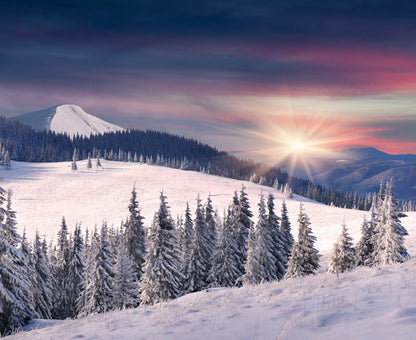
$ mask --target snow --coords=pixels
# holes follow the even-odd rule
[[[239,190],[245,184],[256,223],[259,197],[271,193],[276,196],[276,213],[280,216],[281,204],[285,198],[283,194],[272,188],[248,182],[194,172],[136,163],[125,163],[101,160],[104,169],[96,169],[93,161],[93,169],[87,170],[86,160],[77,162],[79,171],[71,171],[70,162],[58,163],[34,163],[12,162],[12,170],[0,170],[0,176],[4,178],[0,185],[6,189],[13,189],[13,206],[17,213],[18,227],[21,233],[25,228],[30,240],[34,237],[36,230],[49,238],[55,237],[64,216],[71,231],[77,222],[81,223],[83,229],[98,226],[105,220],[116,227],[128,216],[128,207],[132,186],[136,186],[140,208],[145,219],[144,224],[149,227],[155,212],[159,209],[160,191],[164,191],[174,219],[179,215],[184,215],[186,202],[190,202],[191,212],[195,212],[197,195],[204,201],[211,193],[213,204],[221,217],[231,201],[235,190]],[[331,207],[294,195],[294,199],[286,199],[288,211],[292,226],[292,233],[297,237],[297,220],[299,212],[299,201],[303,202],[305,211],[310,218],[312,230],[317,237],[316,247],[320,252],[329,253],[339,234],[344,220],[354,240],[358,241],[363,217],[368,214],[361,211]]]
[[[47,109],[33,112],[14,117],[12,119],[18,120],[22,123],[31,126],[37,130],[47,129],[59,133],[65,133],[71,136],[78,134],[80,135],[89,136],[92,134],[102,134],[108,132],[116,132],[124,129],[116,125],[107,122],[86,112],[80,107],[76,105],[67,105],[54,106]]]
[[[317,236],[316,248],[323,254],[320,273],[315,276],[239,288],[220,288],[191,294],[166,303],[63,321],[33,320],[27,327],[30,333],[18,333],[9,339],[114,339],[309,339],[413,339],[416,328],[416,258],[407,262],[377,269],[361,268],[337,276],[326,273],[328,256],[341,231],[344,220],[355,243],[358,242],[364,212],[331,207],[295,196],[286,200],[293,233],[297,237],[297,219],[300,199],[310,219],[313,234]],[[192,212],[195,211],[197,194],[204,200],[210,193],[220,215],[232,199],[233,193],[244,183],[255,217],[261,194],[273,193],[276,197],[276,211],[279,216],[283,194],[269,187],[205,174],[134,163],[102,161],[104,168],[87,170],[86,161],[80,161],[76,172],[70,171],[70,163],[28,163],[12,162],[12,170],[1,170],[1,187],[13,190],[19,230],[26,228],[29,239],[33,239],[36,228],[49,238],[56,236],[63,214],[71,229],[80,221],[84,229],[101,223],[103,219],[116,226],[128,215],[128,207],[132,185],[136,186],[140,205],[147,227],[158,208],[160,191],[164,191],[173,216],[185,213],[186,201],[190,202]],[[411,255],[416,253],[416,212],[401,220],[410,233],[406,240],[406,245]]]
[[[92,134],[101,134],[109,132],[115,132],[123,129],[113,124],[107,122],[87,113],[80,107],[76,105],[61,105],[56,108],[56,112],[50,123],[50,130],[59,133],[66,133],[71,136],[77,133],[81,135],[88,136]]]
[[[361,267],[352,272],[336,275],[322,273],[315,276],[239,288],[222,288],[190,294],[172,301],[155,305],[91,316],[77,320],[54,322],[52,328],[43,320],[32,322],[29,329],[43,328],[9,337],[15,339],[73,339],[77,338],[90,339],[281,339],[357,339],[413,339],[416,328],[416,260],[412,259],[406,263],[378,269],[365,268]]]

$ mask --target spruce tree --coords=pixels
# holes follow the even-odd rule
[[[249,236],[247,261],[245,265],[245,274],[241,277],[244,284],[254,284],[266,281],[272,281],[277,279],[276,260],[273,254],[275,250],[274,237],[274,231],[270,227],[268,219],[266,215],[266,209],[263,195],[262,194],[259,205],[259,216],[255,231],[256,232],[251,231]]]
[[[207,201],[205,208],[206,237],[207,241],[208,259],[211,267],[214,252],[216,247],[218,237],[217,232],[217,226],[216,217],[214,209],[212,205],[212,201],[210,196],[208,196]]]
[[[73,154],[72,162],[71,165],[71,169],[72,171],[76,171],[77,169],[77,164],[76,162],[78,158],[77,150],[75,147]]]
[[[68,308],[67,315],[72,318],[76,318],[80,311],[77,307],[77,303],[82,293],[83,288],[84,274],[85,266],[83,257],[84,245],[83,239],[81,233],[81,229],[79,225],[77,225],[74,230],[73,239],[68,259],[67,294],[68,304]]]
[[[89,171],[92,167],[91,156],[92,155],[88,154],[87,167],[87,168]]]
[[[289,259],[292,249],[294,243],[294,239],[292,234],[291,231],[291,225],[289,220],[288,213],[285,201],[284,200],[282,204],[281,215],[280,229],[283,239],[284,253],[286,262],[285,263],[285,267],[287,267],[287,263]]]
[[[406,229],[401,224],[398,216],[397,205],[393,198],[393,194],[391,186],[389,183],[382,197],[382,202],[378,212],[378,222],[375,227],[374,246],[373,259],[372,264],[378,266],[399,262],[403,262],[409,258],[409,254],[408,254],[404,244],[404,237],[407,233]]]
[[[241,275],[240,261],[234,227],[238,221],[233,211],[234,207],[230,206],[219,231],[218,243],[214,253],[213,261],[210,273],[209,280],[212,287],[227,287],[234,286]]]
[[[34,313],[33,287],[31,277],[33,273],[28,266],[29,260],[23,253],[19,247],[21,239],[15,228],[16,223],[14,217],[15,213],[11,208],[11,194],[8,195],[6,210],[3,205],[6,201],[6,192],[0,187],[0,312],[0,335],[6,335],[20,329],[33,317]]]
[[[53,292],[51,271],[47,255],[46,241],[42,242],[38,232],[36,232],[35,240],[33,250],[33,261],[35,270],[34,287],[35,285],[34,296],[34,302],[36,317],[43,319],[52,319],[52,292]]]
[[[269,231],[272,242],[269,247],[269,251],[270,251],[275,259],[274,265],[276,270],[274,279],[279,279],[279,280],[283,278],[286,270],[286,265],[288,260],[287,253],[287,249],[290,247],[286,244],[290,242],[287,236],[283,232],[279,224],[279,217],[275,214],[274,209],[274,196],[271,194],[269,194],[267,202],[267,228],[271,231]],[[290,233],[290,224],[289,226],[289,235]]]
[[[144,217],[142,217],[140,211],[137,199],[136,187],[133,187],[131,194],[130,202],[128,208],[129,212],[129,216],[124,226],[124,236],[125,246],[127,249],[129,257],[133,260],[135,268],[136,277],[136,281],[139,282],[143,272],[143,265],[145,260],[146,248],[146,237],[143,222]]]
[[[204,212],[200,198],[198,196],[197,201],[197,207],[195,212],[194,229],[193,240],[190,260],[188,266],[186,273],[186,278],[192,280],[192,285],[188,284],[187,292],[193,292],[202,290],[208,287],[208,278],[210,267],[210,260],[211,254],[209,246],[210,241],[207,237],[207,227]]]
[[[372,266],[372,263],[374,248],[375,223],[375,213],[372,207],[371,217],[372,216],[370,221],[363,220],[361,231],[361,238],[357,245],[356,250],[357,262],[357,266]]]
[[[92,257],[93,261],[89,270],[88,280],[85,289],[85,295],[81,293],[81,298],[86,296],[86,301],[80,313],[82,315],[86,315],[94,313],[102,313],[110,311],[114,309],[114,255],[111,250],[108,238],[108,228],[105,222],[101,229],[101,235],[95,234],[93,242]]]
[[[356,260],[355,251],[353,246],[352,239],[348,233],[345,222],[342,227],[342,231],[339,237],[337,242],[335,243],[333,252],[329,260],[328,273],[336,273],[336,274],[351,270],[355,267]]]
[[[160,207],[154,218],[148,237],[148,251],[144,265],[144,272],[142,276],[140,284],[141,300],[143,304],[152,304],[173,299],[179,296],[182,290],[180,290],[183,277],[180,271],[180,251],[177,237],[177,233],[167,205],[166,198],[162,192],[160,196]]]
[[[135,267],[136,267],[133,260],[128,253],[127,249],[124,247],[120,247],[117,254],[116,259],[115,269],[114,292],[114,307],[118,309],[133,308],[138,306],[139,302],[139,290],[136,274]]]
[[[60,319],[64,319],[70,316],[69,310],[70,310],[68,293],[69,289],[69,283],[67,279],[68,276],[70,247],[68,236],[68,228],[64,217],[63,216],[60,229],[58,233],[57,246],[55,254],[54,253],[56,259],[52,270],[54,278],[54,294],[53,313],[53,318]]]
[[[314,248],[314,244],[317,238],[312,233],[310,226],[309,218],[303,210],[302,204],[300,204],[300,210],[298,219],[299,227],[298,240],[294,243],[285,276],[285,278],[291,278],[304,276],[314,274],[316,270],[320,268],[318,250]]]

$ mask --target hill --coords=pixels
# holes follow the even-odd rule
[[[82,108],[76,105],[57,105],[49,108],[24,114],[11,118],[24,124],[32,127],[36,130],[46,130],[58,133],[64,133],[70,136],[79,134],[80,135],[87,136],[112,132],[120,131],[125,129],[105,121],[95,116],[85,112]]]
[[[221,339],[250,339],[255,338],[304,339],[331,338],[348,339],[389,338],[412,339],[416,312],[416,278],[413,261],[379,269],[362,268],[339,276],[325,274],[327,257],[341,230],[341,223],[345,221],[355,241],[358,241],[364,212],[327,206],[295,195],[293,199],[288,199],[278,190],[249,182],[245,182],[199,173],[142,164],[103,161],[103,169],[86,170],[85,161],[78,162],[79,171],[70,171],[69,163],[12,163],[14,170],[2,171],[3,178],[2,187],[14,190],[14,204],[20,231],[25,228],[31,240],[37,227],[41,234],[53,237],[58,230],[61,216],[65,215],[72,229],[77,221],[89,229],[104,219],[117,226],[128,213],[127,208],[131,188],[135,182],[141,207],[147,226],[158,207],[159,190],[165,190],[173,217],[184,212],[186,200],[195,210],[195,199],[198,194],[204,199],[210,193],[220,216],[232,198],[233,192],[245,184],[255,217],[260,194],[274,193],[278,212],[283,198],[287,202],[293,235],[297,235],[297,214],[301,200],[311,221],[311,226],[318,239],[316,245],[323,256],[321,260],[322,269],[317,276],[240,288],[220,288],[187,295],[176,300],[156,305],[92,316],[71,321],[33,320],[27,329],[34,328],[34,332],[16,334],[10,338],[56,339],[91,338],[109,339],[115,337],[123,339],[147,338],[170,339],[176,338],[199,339],[210,337]],[[410,234],[405,243],[411,255],[416,253],[416,213],[410,213],[409,217],[402,219]]]

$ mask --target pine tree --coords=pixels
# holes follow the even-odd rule
[[[233,228],[237,244],[237,253],[238,262],[237,267],[239,271],[239,277],[243,275],[245,270],[244,266],[247,259],[247,253],[246,255],[248,236],[251,228],[253,228],[253,222],[250,220],[253,215],[250,210],[250,207],[247,195],[245,191],[245,187],[243,185],[240,192],[240,197],[238,197],[237,192],[235,192],[231,209],[231,212],[234,217],[230,220],[233,224],[232,228]]]
[[[233,206],[230,206],[226,217],[225,217],[219,232],[218,242],[215,250],[209,278],[212,287],[221,287],[234,286],[241,275],[237,244],[234,227],[236,224],[236,217],[233,211]]]
[[[404,245],[404,237],[407,233],[406,229],[401,224],[398,215],[396,202],[393,199],[393,193],[391,184],[388,184],[382,198],[382,202],[378,212],[378,222],[375,227],[373,259],[372,264],[378,266],[398,262],[402,262],[408,259],[409,255]]]
[[[52,276],[47,254],[47,247],[45,241],[41,242],[38,232],[36,232],[35,240],[33,250],[33,260],[35,271],[34,285],[36,288],[34,291],[34,300],[36,316],[37,318],[48,319],[52,319],[52,311],[51,313],[52,305]]]
[[[68,308],[67,315],[72,318],[76,318],[80,311],[77,307],[77,302],[82,293],[83,288],[84,274],[85,267],[84,260],[82,256],[84,248],[83,239],[81,233],[81,229],[79,225],[77,225],[74,231],[72,244],[69,255],[68,260],[67,293]]]
[[[294,244],[289,260],[285,278],[291,278],[304,276],[312,274],[318,269],[320,268],[318,250],[314,248],[314,244],[317,238],[312,233],[308,216],[304,212],[301,203],[299,217],[298,216],[299,229],[298,240]]]
[[[274,265],[276,270],[274,279],[279,279],[279,280],[283,278],[286,270],[286,265],[288,260],[287,253],[287,248],[290,248],[286,243],[291,242],[287,239],[287,235],[284,234],[279,224],[279,217],[275,214],[274,209],[274,196],[271,194],[269,194],[267,202],[267,227],[269,231],[272,241],[269,247],[269,250],[275,259]],[[289,235],[290,233],[290,224],[289,226]],[[285,228],[288,226],[286,224]]]
[[[74,171],[78,170],[77,169],[77,164],[76,162],[78,157],[77,150],[75,147],[73,154],[72,162],[71,166],[71,170]]]
[[[275,250],[274,237],[274,230],[270,228],[269,222],[266,213],[265,201],[262,194],[259,205],[259,217],[254,234],[251,228],[249,240],[247,261],[245,265],[245,274],[241,277],[244,284],[254,284],[266,281],[272,281],[277,279],[276,259],[273,254]]]
[[[68,229],[64,216],[62,219],[60,231],[58,232],[57,247],[55,254],[56,260],[52,270],[54,278],[54,294],[53,318],[60,319],[64,319],[70,316],[69,312],[70,308],[68,299],[69,283],[67,279],[69,268],[69,260],[70,248],[68,236]]]
[[[211,268],[213,256],[217,243],[218,236],[217,233],[217,225],[215,213],[214,209],[212,205],[212,201],[209,195],[207,201],[205,208],[205,217],[206,229],[207,249],[209,253],[208,258]]]
[[[0,187],[0,312],[0,334],[5,335],[20,329],[24,325],[33,317],[34,313],[33,289],[31,278],[32,272],[28,266],[29,260],[18,247],[21,242],[21,239],[15,228],[14,212],[11,208],[11,194],[9,193],[7,200],[7,208],[2,207],[6,200],[5,196],[6,192]]]
[[[206,221],[204,214],[204,210],[202,206],[199,196],[197,199],[197,206],[195,214],[194,228],[193,241],[191,247],[191,251],[185,274],[186,280],[189,281],[184,287],[187,292],[193,292],[202,290],[208,288],[208,277],[211,264],[210,260],[212,256],[210,246],[210,240],[208,237]]]
[[[120,247],[116,257],[115,271],[114,290],[114,307],[118,309],[133,308],[139,306],[139,297],[138,284],[136,276],[135,265],[133,259],[129,255],[127,249],[124,247]]]
[[[159,210],[155,215],[148,237],[148,251],[144,266],[144,272],[140,284],[141,298],[142,304],[152,304],[176,298],[180,295],[180,289],[183,277],[180,271],[180,252],[177,237],[177,233],[166,202],[166,196],[161,192],[160,201],[161,201]]]
[[[357,266],[371,266],[373,257],[374,247],[375,223],[375,213],[373,208],[371,214],[372,217],[370,221],[366,221],[364,218],[361,229],[361,238],[358,244],[356,249],[357,261]]]
[[[4,155],[3,161],[3,165],[6,169],[10,169],[11,165],[10,157],[9,152],[10,151],[6,151]]]
[[[183,293],[187,293],[190,288],[190,282],[191,278],[189,277],[188,272],[192,269],[190,265],[191,261],[193,262],[194,250],[194,227],[190,209],[188,201],[186,204],[185,219],[182,230],[180,230],[180,236],[179,243],[181,251],[181,272],[184,278],[182,285],[182,289]],[[193,289],[193,283],[192,285],[192,291]]]
[[[124,226],[124,237],[125,245],[127,249],[129,257],[132,259],[135,267],[136,281],[139,282],[143,272],[143,266],[145,259],[146,249],[146,245],[145,232],[143,222],[144,217],[142,217],[140,211],[139,206],[137,200],[137,196],[136,189],[137,188],[133,187],[131,194],[130,202],[128,208],[129,212],[129,216]]]
[[[356,261],[355,250],[353,246],[352,239],[348,233],[345,222],[342,227],[342,232],[334,246],[334,250],[329,260],[328,273],[341,273],[353,269],[355,265]]]
[[[283,240],[284,252],[286,262],[285,263],[285,267],[287,267],[287,263],[290,257],[290,256],[294,242],[294,240],[293,236],[291,232],[291,225],[289,220],[288,213],[285,201],[283,201],[282,205],[281,214],[281,218],[280,229]]]
[[[92,167],[91,156],[92,155],[88,154],[87,167],[87,168],[89,171]]]
[[[85,287],[85,295],[81,294],[81,298],[86,296],[86,302],[79,315],[86,315],[96,313],[103,313],[114,309],[114,275],[114,254],[112,254],[108,238],[108,228],[105,222],[101,229],[101,235],[99,236],[95,232],[93,242],[94,244],[92,256],[93,261],[92,261],[87,283]]]

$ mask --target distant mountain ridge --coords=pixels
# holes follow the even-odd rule
[[[369,159],[388,160],[392,160],[410,162],[416,162],[416,154],[391,154],[384,152],[372,147],[367,147],[365,148],[352,148],[341,151],[337,153],[337,156],[342,156],[343,158],[357,160]]]
[[[37,130],[47,130],[59,133],[65,133],[70,136],[78,134],[80,135],[87,136],[119,131],[125,130],[123,128],[111,123],[105,121],[95,116],[85,112],[81,107],[71,104],[67,104],[63,105],[57,105],[46,109],[23,114],[9,119],[16,120]]]

